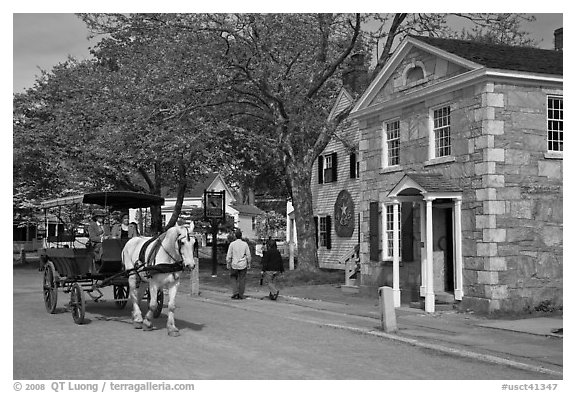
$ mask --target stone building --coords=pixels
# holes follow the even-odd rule
[[[375,295],[378,286],[393,286],[396,304],[423,301],[426,311],[434,311],[438,301],[455,301],[463,308],[483,312],[528,310],[543,306],[558,307],[562,305],[563,189],[563,84],[562,51],[485,44],[477,42],[412,36],[405,39],[357,102],[350,116],[359,133],[360,178],[355,180],[360,229],[361,291]],[[329,214],[330,203],[316,199],[315,213]],[[337,193],[344,184],[322,184]]]

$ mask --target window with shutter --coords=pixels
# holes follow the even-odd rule
[[[337,153],[332,153],[331,158],[332,156],[332,182],[336,182],[337,180]]]
[[[318,248],[319,234],[319,226],[318,217],[314,217],[315,231],[316,241],[316,245]]]
[[[325,155],[324,158],[324,164],[323,179],[324,183],[329,183],[333,181],[332,177],[333,175],[332,167],[333,163],[332,159],[332,155]]]
[[[379,229],[379,202],[370,202],[369,209],[369,228],[370,230],[369,234],[370,260],[374,261],[378,261],[379,251],[379,246],[380,246],[378,229]]]
[[[327,249],[331,249],[331,216],[326,216],[326,247]]]
[[[319,156],[318,159],[318,183],[321,184],[323,183],[324,171],[324,158],[323,156]]]
[[[325,247],[326,245],[326,241],[327,237],[326,232],[326,217],[319,217],[319,232],[318,230],[319,236],[319,247]]]

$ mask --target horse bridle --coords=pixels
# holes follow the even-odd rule
[[[183,259],[182,255],[181,248],[183,245],[182,240],[178,238],[178,253],[181,259],[177,259],[172,256],[164,246],[162,241],[160,245],[160,246],[165,252],[175,263],[179,264],[183,263]],[[183,227],[185,228],[187,233],[186,235],[188,242],[189,240],[190,242],[191,238],[189,231],[187,227]]]

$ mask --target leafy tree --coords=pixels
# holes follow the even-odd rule
[[[247,161],[250,156],[243,151],[250,138],[234,138],[229,135],[238,133],[238,128],[218,123],[202,103],[208,101],[217,77],[208,66],[203,68],[203,59],[189,55],[197,52],[194,40],[165,32],[164,36],[150,29],[145,15],[136,15],[130,18],[122,17],[126,28],[113,31],[92,50],[95,60],[80,62],[70,59],[44,75],[35,88],[15,99],[15,117],[20,123],[15,129],[15,138],[24,149],[15,152],[15,167],[23,184],[18,186],[24,193],[24,184],[31,190],[35,184],[26,180],[25,172],[33,171],[29,163],[22,165],[31,149],[39,149],[55,169],[50,166],[38,174],[45,181],[44,188],[61,195],[66,192],[65,187],[86,191],[94,189],[119,188],[160,194],[166,190],[178,193],[176,212],[167,226],[173,225],[176,221],[187,186],[201,174],[219,166],[222,162],[238,156]],[[159,232],[161,223],[160,208],[152,210],[152,231]],[[44,140],[51,143],[35,143]]]
[[[67,62],[42,82],[17,113],[26,119],[22,140],[46,140],[48,148],[40,151],[50,158],[64,156],[44,169],[38,181],[62,173],[65,184],[103,187],[121,184],[125,187],[146,188],[157,195],[168,184],[178,193],[177,213],[189,181],[212,164],[223,167],[227,177],[250,187],[262,184],[262,175],[285,176],[287,190],[294,204],[298,237],[299,269],[318,270],[310,184],[313,164],[351,109],[347,108],[328,121],[328,116],[341,85],[340,78],[344,61],[355,50],[366,50],[368,45],[384,41],[382,53],[378,57],[374,76],[388,59],[395,40],[409,33],[448,36],[455,34],[449,27],[446,14],[385,14],[381,15],[311,14],[110,14],[87,14],[81,16],[94,33],[106,33],[105,37],[93,51],[95,62]],[[481,27],[499,26],[502,31],[519,31],[516,14],[457,14]],[[102,164],[93,176],[88,175],[94,159]],[[362,32],[361,27],[375,21],[378,28]],[[23,148],[19,158],[34,152]]]
[[[259,238],[269,239],[268,237],[278,238],[282,238],[285,236],[286,224],[286,217],[273,211],[271,211],[256,217],[256,233]]]
[[[280,151],[295,211],[298,238],[299,268],[303,270],[318,270],[310,183],[312,168],[316,158],[327,144],[339,124],[349,113],[349,108],[333,119],[328,120],[328,114],[340,87],[338,71],[340,66],[356,46],[360,35],[361,15],[306,14],[226,15],[205,15],[199,29],[226,44],[225,51],[214,56],[220,56],[222,71],[228,80],[231,95],[236,97],[237,119],[237,124],[257,124],[267,139],[263,139],[262,145]]]
[[[534,45],[534,41],[528,38],[528,33],[522,30],[522,24],[533,22],[535,18],[523,14],[471,13],[437,14],[415,13],[397,13],[395,14],[371,14],[367,16],[367,23],[376,28],[368,29],[366,36],[370,41],[371,45],[375,45],[377,50],[377,64],[372,74],[376,75],[384,65],[393,52],[393,46],[408,34],[450,38],[470,39],[501,44],[529,46]],[[450,22],[456,19],[467,22],[472,26],[468,29],[462,29],[459,34],[451,28]],[[380,42],[384,43],[380,50]]]
[[[529,32],[522,30],[522,24],[532,22],[536,20],[535,16],[530,17],[516,14],[497,14],[495,18],[489,23],[476,24],[469,30],[464,29],[458,34],[452,35],[456,38],[494,44],[498,44],[520,46],[536,46],[537,42],[533,39],[529,37]]]

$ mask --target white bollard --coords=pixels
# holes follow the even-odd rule
[[[380,316],[382,328],[386,333],[394,333],[398,331],[397,327],[395,310],[394,301],[394,293],[393,288],[385,286],[378,288],[379,298]]]

